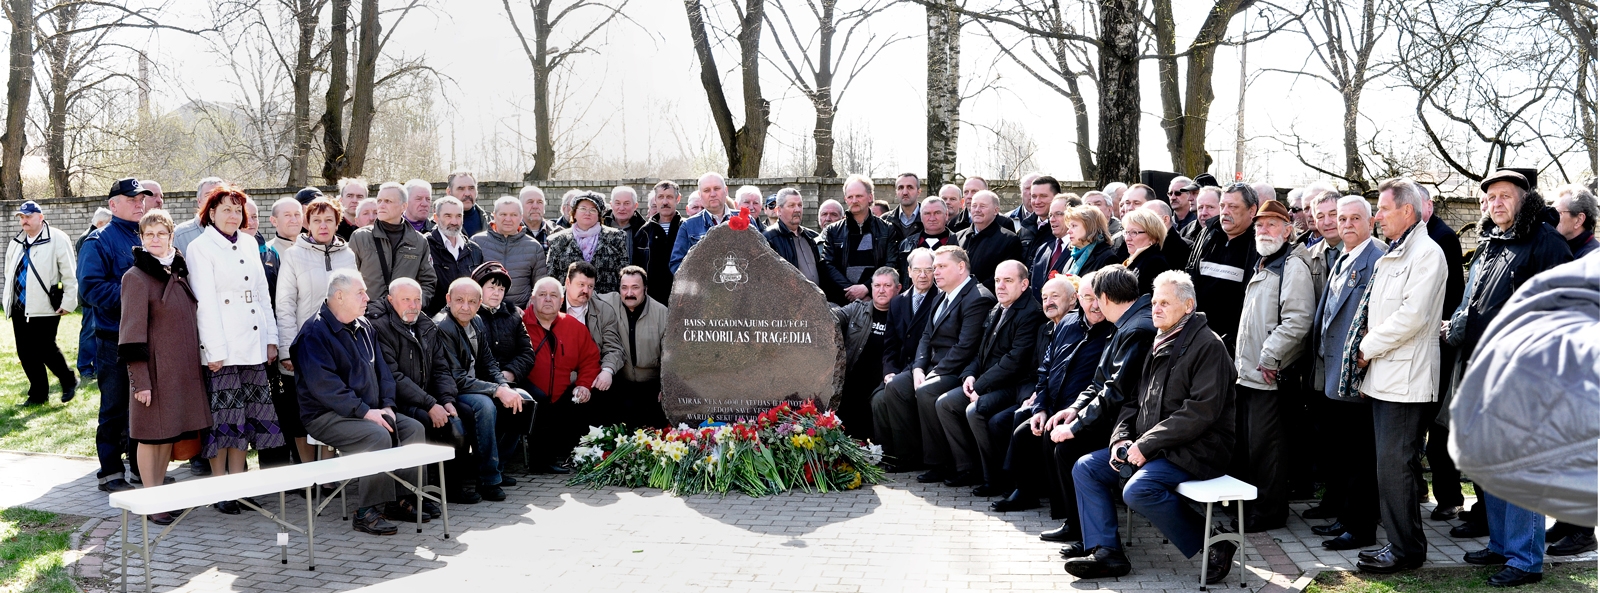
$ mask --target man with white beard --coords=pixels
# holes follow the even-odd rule
[[[1298,250],[1290,210],[1277,200],[1262,200],[1254,218],[1255,248],[1260,258],[1246,285],[1243,311],[1238,325],[1237,354],[1234,359],[1237,375],[1235,476],[1258,486],[1262,491],[1243,527],[1247,533],[1282,528],[1287,516],[1288,472],[1286,414],[1300,384],[1301,365],[1296,364],[1302,353],[1317,299],[1309,266],[1303,250]]]

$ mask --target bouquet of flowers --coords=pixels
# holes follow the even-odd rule
[[[670,429],[629,431],[623,426],[593,427],[572,452],[576,470],[569,484],[598,488],[609,485],[633,488],[647,486],[682,495],[737,491],[757,497],[795,489],[824,492],[857,488],[863,485],[883,482],[882,447],[853,439],[843,432],[841,420],[831,411],[821,412],[809,401],[797,409],[786,403],[761,414],[754,420],[729,424],[707,422],[696,428],[683,425]]]

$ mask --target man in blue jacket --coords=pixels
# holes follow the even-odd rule
[[[705,204],[705,210],[682,221],[682,227],[675,240],[668,266],[675,275],[687,254],[711,228],[726,222],[733,213],[727,207],[726,201],[727,191],[726,183],[721,175],[714,173],[706,173],[699,178],[698,191]]]
[[[310,436],[345,453],[360,453],[423,442],[423,425],[409,417],[395,414],[395,380],[381,354],[373,327],[363,315],[369,301],[362,277],[355,270],[339,269],[330,274],[327,300],[322,309],[302,326],[290,355],[296,363],[296,379],[302,419]],[[355,530],[376,535],[394,535],[398,528],[384,516],[387,510],[397,510],[394,479],[387,473],[359,478],[359,508],[352,521]]]
[[[87,321],[95,327],[96,355],[95,364],[97,385],[101,394],[100,408],[95,443],[101,467],[97,474],[100,490],[110,493],[134,488],[125,477],[126,468],[132,466],[137,481],[137,466],[130,462],[124,465],[123,456],[131,451],[128,441],[129,411],[129,378],[126,364],[118,361],[118,344],[121,308],[121,278],[134,262],[133,247],[141,245],[138,222],[145,212],[143,196],[153,194],[132,177],[115,181],[108,195],[108,208],[113,214],[112,222],[90,234],[80,251],[77,271],[80,299],[90,307],[86,311]]]

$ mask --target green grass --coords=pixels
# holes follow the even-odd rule
[[[75,518],[51,513],[21,508],[0,509],[0,593],[41,592],[71,593],[75,590],[63,565],[64,555],[69,546],[69,536],[76,529]]]
[[[1320,574],[1306,589],[1308,593],[1446,593],[1500,590],[1489,586],[1485,580],[1500,569],[1496,567],[1456,567],[1425,569],[1394,575],[1370,575],[1365,573],[1332,571]],[[1516,588],[1519,593],[1586,593],[1595,591],[1598,583],[1596,565],[1592,563],[1557,563],[1546,567],[1543,580],[1539,583]]]
[[[75,399],[67,404],[60,403],[59,387],[52,378],[48,405],[24,408],[19,405],[26,397],[28,383],[18,360],[13,332],[8,328],[0,328],[0,449],[91,456],[95,454],[94,439],[99,403],[97,390],[92,382],[80,385]],[[75,313],[62,318],[56,340],[69,366],[75,370],[81,315]]]

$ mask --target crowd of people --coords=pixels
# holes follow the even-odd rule
[[[1118,537],[1118,499],[1147,518],[1188,558],[1199,552],[1211,527],[1175,492],[1179,483],[1233,474],[1261,490],[1240,531],[1283,529],[1293,501],[1326,490],[1304,518],[1333,520],[1315,529],[1329,550],[1361,549],[1359,568],[1379,574],[1413,569],[1425,562],[1423,458],[1432,473],[1435,521],[1462,520],[1451,536],[1490,536],[1490,548],[1466,555],[1473,564],[1504,564],[1490,584],[1516,585],[1539,580],[1543,556],[1594,550],[1594,530],[1560,523],[1547,535],[1544,517],[1478,488],[1479,506],[1463,511],[1460,479],[1447,450],[1449,401],[1483,334],[1519,285],[1534,275],[1597,250],[1594,190],[1563,185],[1548,205],[1527,173],[1503,169],[1482,181],[1476,254],[1468,267],[1456,233],[1440,219],[1426,189],[1406,177],[1383,181],[1372,203],[1319,182],[1281,196],[1270,186],[1163,174],[1076,195],[1046,174],[1019,179],[1021,204],[1008,212],[982,177],[926,191],[914,173],[895,178],[896,204],[874,200],[873,180],[852,175],[807,228],[804,197],[795,189],[728,188],[720,174],[704,174],[679,211],[681,187],[662,180],[642,200],[632,187],[562,195],[559,220],[545,220],[545,193],[532,185],[482,207],[472,172],[452,172],[440,197],[425,180],[377,185],[346,178],[331,197],[312,187],[268,205],[272,237],[260,233],[260,205],[239,188],[215,177],[200,181],[194,216],[178,221],[165,208],[158,183],[117,180],[96,223],[73,248],[33,201],[18,208],[22,229],[7,252],[4,300],[30,384],[27,405],[42,404],[53,373],[70,401],[78,380],[54,343],[58,317],[82,305],[85,329],[78,368],[100,386],[99,488],[110,492],[161,485],[176,450],[195,448],[190,472],[220,475],[245,471],[245,452],[257,448],[263,467],[309,461],[317,455],[306,436],[349,453],[423,442],[451,445],[458,453],[444,471],[452,504],[505,499],[515,462],[535,473],[567,473],[572,446],[590,425],[663,426],[660,365],[674,274],[698,241],[742,210],[761,223],[749,226],[833,303],[845,341],[847,373],[836,407],[851,435],[883,445],[887,469],[991,498],[996,513],[1047,507],[1060,526],[1038,536],[1061,544],[1067,572],[1082,578],[1115,577],[1132,570]],[[385,475],[361,479],[355,530],[383,535],[420,514]],[[1225,578],[1236,549],[1227,541],[1211,545],[1209,579]],[[441,511],[424,501],[423,521]],[[1375,548],[1380,523],[1389,543]]]

